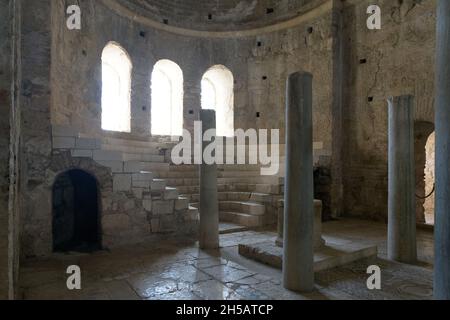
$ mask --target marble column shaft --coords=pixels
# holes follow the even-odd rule
[[[287,82],[286,134],[286,169],[285,192],[284,239],[283,272],[284,287],[290,290],[300,292],[310,292],[314,290],[314,256],[313,241],[314,219],[313,161],[312,120],[312,75],[304,72],[298,72],[290,75]]]
[[[389,109],[389,153],[388,222],[388,258],[397,261],[405,263],[414,263],[417,259],[416,228],[415,199],[415,172],[414,149],[414,98],[407,95],[405,96],[395,97],[388,99]]]
[[[217,174],[217,164],[209,165],[203,162],[200,166],[200,239],[199,244],[201,249],[219,249],[219,206],[218,197]],[[214,110],[201,110],[202,132],[202,136],[207,130],[216,128],[216,115]],[[205,148],[212,142],[202,142],[202,152],[204,152]]]

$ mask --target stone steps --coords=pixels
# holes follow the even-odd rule
[[[261,204],[252,202],[236,201],[219,201],[219,210],[226,212],[234,212],[241,213],[249,215],[258,216],[263,216],[265,213],[265,206]],[[200,203],[191,203],[191,207],[199,208]]]
[[[220,221],[234,223],[243,226],[251,228],[254,228],[262,226],[264,222],[262,216],[257,216],[243,213],[235,212],[224,211],[220,211],[219,213],[219,217]]]
[[[104,150],[112,151],[116,151],[129,154],[135,154],[156,155],[160,155],[160,150],[159,148],[151,147],[145,148],[144,146],[143,148],[139,147],[124,145],[120,145],[104,144],[102,143],[101,149]]]
[[[156,172],[158,173],[161,172],[169,171],[169,166],[171,166],[167,163],[158,163],[142,162],[143,165],[142,166],[143,170],[147,171]]]
[[[218,172],[219,171],[249,171],[260,172],[260,165],[247,165],[249,164],[241,165],[236,164],[232,165],[228,165],[224,164],[225,165],[217,165]],[[170,170],[172,172],[188,172],[186,171],[198,172],[199,168],[199,165],[191,164],[193,165],[171,165]]]
[[[252,192],[270,194],[281,194],[283,190],[283,186],[277,186],[266,184],[238,184],[240,183],[232,185],[228,184],[218,184],[218,192]],[[191,194],[199,194],[200,188],[197,184],[197,186],[177,186],[177,188],[180,192],[180,194],[188,195]]]
[[[262,216],[265,214],[265,206],[259,203],[254,202],[234,201],[222,201],[220,202],[219,203],[219,207],[220,211],[224,211],[237,212],[251,215]]]
[[[125,139],[108,137],[105,137],[101,139],[102,143],[102,144],[106,145],[123,146],[128,146],[140,148],[151,148],[158,149],[162,147],[164,148],[166,147],[170,147],[176,145],[175,143],[159,141],[161,140],[158,138],[150,138],[150,140]]]
[[[169,171],[161,172],[158,173],[158,177],[160,178],[169,179],[199,179],[199,173],[194,171],[190,172],[186,171],[186,172],[179,171],[177,172],[170,171],[171,169]]]
[[[239,177],[238,175],[234,176],[223,177],[219,172],[217,180],[218,184],[227,184],[244,183],[253,185],[260,184],[267,184],[280,185],[284,183],[284,179],[277,177],[250,176],[243,176]],[[166,177],[167,175],[162,172],[158,172],[158,178],[163,178],[167,180],[169,185],[174,186],[195,186],[199,185],[200,180],[200,176],[194,176],[190,175],[186,177],[184,177],[181,175],[177,177]],[[144,166],[140,167],[144,169]]]
[[[218,195],[219,201],[219,210],[222,214],[221,215],[220,221],[234,223],[244,227],[259,227],[263,226],[264,220],[264,216],[266,212],[266,208],[264,203],[271,203],[273,197],[269,194],[247,192],[225,191],[220,191]],[[199,208],[200,195],[197,194],[184,195],[182,196],[187,198],[193,207]]]
[[[200,219],[199,212],[198,208],[195,208],[191,206],[190,205],[187,211],[187,214],[190,220],[196,220],[198,221]]]
[[[224,234],[229,234],[243,232],[248,231],[251,229],[249,227],[237,224],[226,222],[221,222],[219,225],[219,234],[223,235]]]
[[[227,191],[218,193],[219,201],[249,201],[263,203],[268,203],[272,201],[273,196],[269,194],[256,193],[246,192]],[[184,197],[188,198],[190,202],[200,202],[200,194],[183,194]]]
[[[199,186],[199,179],[191,178],[187,179],[166,179],[168,183],[168,185],[175,187],[184,186]],[[233,179],[225,178],[227,179],[222,178],[218,178],[218,183],[221,184],[230,184],[240,182],[241,180],[237,178]]]
[[[218,178],[240,178],[244,177],[249,178],[255,178],[266,177],[260,175],[260,171],[245,171],[241,170],[231,171],[222,171],[218,170],[217,174]],[[199,171],[184,171],[186,172],[178,171],[170,171],[171,169],[168,172],[162,173],[161,178],[170,178],[177,179],[177,178],[181,179],[190,178],[195,179],[193,178],[199,179]],[[272,180],[276,180],[275,178]]]
[[[165,162],[165,158],[163,155],[145,154],[123,153],[123,157],[124,161],[132,161],[151,162],[161,163]]]

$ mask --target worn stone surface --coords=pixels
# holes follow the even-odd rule
[[[316,287],[314,293],[301,295],[284,289],[281,284],[282,276],[281,271],[248,264],[238,257],[236,246],[242,241],[255,244],[261,241],[272,242],[276,235],[275,233],[249,231],[221,236],[222,250],[205,252],[198,249],[192,240],[168,237],[164,243],[141,244],[105,252],[99,252],[92,255],[80,255],[74,254],[30,261],[22,264],[21,297],[25,299],[65,299],[133,300],[137,299],[166,300],[178,299],[197,300],[217,299],[250,300],[352,300],[356,299],[369,300],[428,300],[432,298],[432,272],[430,267],[416,266],[408,266],[384,260],[386,256],[385,225],[364,221],[347,220],[324,224],[326,237],[343,244],[350,239],[360,240],[379,247],[379,258],[367,260],[316,273]],[[84,271],[82,291],[67,291],[65,271],[68,264],[78,264]],[[375,264],[381,267],[383,283],[382,290],[367,290],[367,266]],[[428,247],[432,240],[431,233],[419,233],[419,255],[423,257],[432,254],[433,249]]]
[[[345,265],[359,260],[376,257],[377,255],[377,250],[376,246],[367,246],[356,243],[348,242],[343,245],[338,243],[334,243],[332,240],[325,246],[316,249],[314,255],[314,272],[326,270]],[[266,243],[250,244],[245,244],[239,245],[239,254],[245,257],[270,266],[280,269],[283,267],[283,249],[271,242],[264,242]]]

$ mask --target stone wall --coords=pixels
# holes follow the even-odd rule
[[[387,219],[387,187],[388,165],[387,161],[388,139],[387,97],[396,95],[409,94],[415,95],[416,121],[434,122],[434,93],[436,2],[432,0],[415,1],[411,0],[400,1],[382,0],[377,2],[382,9],[382,30],[370,31],[366,26],[366,10],[371,1],[350,1],[345,8],[343,17],[344,25],[343,35],[344,39],[344,101],[343,105],[344,141],[344,185],[345,213],[382,220]]]
[[[176,189],[168,188],[165,181],[155,179],[150,167],[157,166],[161,171],[169,168],[169,163],[156,163],[124,160],[124,153],[112,150],[106,150],[101,140],[93,138],[89,138],[70,127],[52,126],[51,135],[52,150],[48,165],[45,169],[45,181],[28,193],[30,199],[28,203],[27,219],[23,220],[24,230],[22,242],[24,257],[43,256],[51,254],[53,245],[52,228],[53,218],[52,195],[54,184],[58,177],[72,169],[79,169],[92,175],[97,181],[99,190],[100,218],[101,235],[103,248],[109,248],[146,241],[157,241],[159,236],[170,233],[180,235],[196,235],[199,219],[197,210],[191,210],[187,199],[181,198]]]
[[[329,1],[318,9],[311,10],[305,19],[288,28],[277,31],[249,37],[232,36],[228,38],[209,36],[194,37],[163,31],[135,22],[105,6],[102,1],[87,1],[80,4],[82,13],[82,30],[71,31],[64,27],[65,23],[64,9],[70,1],[55,2],[53,11],[54,21],[52,72],[54,83],[52,90],[53,103],[51,116],[53,124],[73,126],[94,137],[113,136],[147,139],[150,134],[151,101],[150,79],[153,66],[159,59],[171,59],[180,66],[184,75],[184,127],[192,130],[194,120],[198,119],[201,97],[201,78],[212,65],[223,64],[232,71],[235,79],[235,128],[264,128],[281,130],[281,143],[284,143],[285,82],[289,73],[302,69],[314,73],[314,139],[319,148],[315,150],[318,161],[316,165],[332,170],[333,213],[337,215],[340,211],[338,201],[341,193],[340,168],[330,166],[340,160],[341,146],[333,143],[333,137],[341,141],[339,93],[337,84],[341,83],[339,69],[340,57],[333,52],[339,52],[339,1]],[[106,133],[101,130],[101,54],[104,47],[109,41],[116,41],[126,49],[133,62],[131,106],[131,134]]]
[[[22,22],[22,69],[23,75],[21,92],[22,120],[22,162],[21,193],[23,212],[21,219],[22,232],[21,236],[22,256],[30,256],[30,250],[34,250],[38,253],[38,248],[46,247],[46,239],[51,239],[51,231],[43,232],[42,226],[51,226],[51,198],[45,184],[47,180],[47,169],[50,165],[52,150],[50,115],[51,93],[50,71],[51,67],[51,4],[55,1],[45,0],[40,1],[28,0],[22,0],[23,11]]]
[[[185,28],[190,28],[200,30],[214,31],[223,30],[239,30],[258,27],[276,23],[285,20],[292,18],[318,4],[324,0],[233,0],[221,1],[199,0],[145,0],[141,1],[131,0],[119,0],[119,3],[125,7],[130,9],[140,15],[144,15],[158,22]]]
[[[103,223],[107,244],[120,244],[127,238],[163,232],[172,226],[177,215],[165,220],[154,216],[154,211],[167,212],[176,205],[163,194],[153,195],[151,186],[133,186],[133,175],[140,174],[140,170],[130,172],[124,167],[133,168],[133,164],[110,153],[103,153],[98,144],[78,147],[79,139],[86,143],[115,137],[129,141],[154,141],[150,134],[151,115],[150,82],[153,66],[161,59],[169,59],[180,65],[184,75],[184,127],[191,130],[199,116],[202,76],[212,65],[225,65],[234,74],[235,108],[235,128],[255,128],[280,129],[283,138],[285,117],[285,82],[289,73],[301,70],[309,71],[314,75],[313,89],[315,164],[323,173],[318,189],[332,217],[342,214],[384,219],[387,215],[387,96],[410,93],[416,96],[416,120],[433,122],[435,8],[435,0],[379,1],[383,15],[382,31],[369,31],[366,26],[368,0],[341,1],[278,1],[279,8],[295,8],[304,14],[290,24],[278,23],[277,27],[253,33],[246,29],[280,22],[289,17],[282,14],[273,20],[263,18],[260,25],[238,18],[230,33],[198,32],[194,34],[188,29],[166,29],[154,26],[140,16],[132,17],[109,6],[110,1],[81,1],[82,30],[67,30],[65,10],[72,1],[23,0],[27,8],[24,12],[22,45],[24,78],[22,82],[23,132],[23,164],[22,193],[24,209],[22,242],[25,256],[49,254],[51,247],[51,187],[56,175],[75,166],[91,170],[98,180],[102,180]],[[110,40],[119,43],[128,53],[133,64],[131,103],[131,134],[101,131],[101,56],[103,48]],[[52,133],[52,125],[73,128],[73,136],[68,137]],[[180,21],[180,28],[191,18],[203,26],[203,13]],[[270,1],[260,1],[254,12],[256,18]],[[204,6],[205,12],[216,10],[217,16],[230,9]],[[153,7],[156,1],[142,1],[148,11],[162,7]],[[99,155],[113,158],[99,159]],[[150,12],[146,17],[155,18]]]
[[[20,248],[18,239],[19,235],[19,204],[18,197],[20,121],[19,107],[17,93],[17,85],[20,80],[20,64],[17,58],[19,47],[17,43],[20,28],[18,24],[20,20],[20,1],[6,0],[0,0],[0,7],[0,50],[0,108],[2,116],[0,120],[0,163],[0,299],[15,298],[18,279],[19,259]]]

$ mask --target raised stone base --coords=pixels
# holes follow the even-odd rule
[[[327,239],[327,245],[316,250],[314,258],[314,271],[317,272],[330,269],[357,261],[363,259],[371,258],[377,256],[378,250],[376,246],[369,246],[356,243],[346,243],[345,245],[334,243],[332,239]],[[239,245],[239,254],[245,257],[270,266],[280,269],[282,269],[283,253],[283,248],[279,247],[273,242],[267,242],[263,243],[246,245]]]

